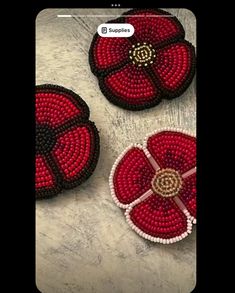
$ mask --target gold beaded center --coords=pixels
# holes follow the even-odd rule
[[[177,195],[181,189],[182,187],[182,178],[180,174],[175,170],[174,169],[166,168],[167,169],[162,169],[159,171],[157,171],[152,181],[152,189],[155,193],[164,197],[173,197]]]
[[[153,63],[156,57],[155,49],[153,48],[151,44],[148,44],[144,42],[145,43],[137,43],[136,45],[132,45],[132,49],[129,52],[129,58],[131,59],[132,63],[139,67],[143,66],[147,66]]]

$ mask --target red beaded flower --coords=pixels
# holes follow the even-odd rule
[[[100,89],[109,101],[123,108],[131,110],[140,110],[152,107],[156,105],[163,99],[171,99],[180,96],[187,88],[191,82],[195,72],[195,49],[188,41],[184,40],[185,34],[183,27],[177,18],[162,10],[156,9],[133,9],[123,14],[122,17],[109,21],[111,23],[115,22],[132,24],[135,30],[134,35],[128,38],[110,38],[100,37],[96,32],[91,45],[89,55],[89,60],[92,72],[96,75],[99,81]]]
[[[63,189],[70,189],[80,184],[84,181],[91,175],[95,168],[99,157],[99,136],[95,124],[89,120],[89,109],[86,103],[76,94],[70,90],[59,86],[49,84],[36,86],[35,102],[36,122],[36,149],[35,166],[36,170],[35,179],[36,199],[44,198],[53,196],[57,194]]]
[[[151,241],[166,244],[172,243],[180,240],[186,237],[192,231],[192,223],[196,224],[196,138],[186,133],[177,131],[165,130],[153,134],[145,139],[144,146],[138,145],[132,145],[125,150],[115,162],[110,175],[110,187],[112,196],[116,204],[120,207],[126,210],[125,215],[128,223],[139,235]]]

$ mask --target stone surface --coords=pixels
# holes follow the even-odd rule
[[[127,225],[122,211],[113,203],[109,190],[108,179],[111,168],[117,156],[130,144],[134,142],[142,142],[145,135],[159,128],[170,127],[180,127],[195,133],[196,129],[196,104],[195,79],[189,88],[181,97],[171,101],[164,101],[159,105],[149,110],[138,112],[127,111],[119,108],[108,102],[99,89],[96,77],[91,73],[88,62],[88,51],[92,37],[96,31],[98,25],[116,17],[127,9],[46,9],[37,16],[36,23],[36,84],[54,83],[71,89],[80,95],[89,105],[91,112],[90,120],[95,121],[100,133],[101,145],[100,158],[95,172],[84,184],[70,191],[66,191],[52,199],[36,202],[36,282],[40,291],[44,293],[112,293],[188,293],[194,288],[196,276],[196,262],[195,258],[196,250],[196,227],[193,228],[193,233],[183,241],[170,245],[155,244],[141,238]],[[179,18],[186,31],[186,39],[196,45],[196,19],[190,11],[185,9],[166,9]],[[93,15],[93,17],[58,18],[56,14]]]

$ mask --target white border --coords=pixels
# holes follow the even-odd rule
[[[119,201],[115,193],[114,184],[113,179],[116,168],[119,163],[129,150],[133,148],[137,148],[143,151],[144,151],[143,146],[137,143],[136,144],[132,144],[127,147],[119,156],[114,163],[111,170],[109,178],[109,183],[111,194],[112,197],[117,206],[123,209],[125,209],[129,207],[132,204],[136,203],[140,201],[140,197],[144,196],[143,195],[141,196],[130,204],[124,204]]]
[[[119,163],[129,150],[133,148],[137,148],[143,150],[148,159],[152,157],[150,153],[147,148],[147,143],[149,138],[154,135],[161,132],[166,131],[173,131],[182,133],[190,136],[195,137],[193,133],[185,130],[181,128],[160,128],[147,135],[144,139],[143,145],[136,143],[129,145],[119,156],[114,163],[111,170],[109,178],[109,184],[112,197],[117,206],[123,209],[126,209],[125,213],[126,221],[134,231],[142,237],[151,241],[160,243],[165,244],[170,244],[181,240],[189,235],[192,231],[192,224],[196,224],[196,220],[193,216],[192,217],[186,207],[183,209],[178,209],[185,214],[187,222],[187,231],[176,237],[168,239],[158,238],[160,237],[154,237],[150,235],[145,233],[139,228],[134,224],[130,217],[130,213],[134,206],[141,202],[151,195],[151,189],[146,192],[140,197],[129,204],[124,204],[119,201],[115,193],[113,179],[116,168]],[[159,169],[157,163],[149,161],[156,170]],[[196,167],[195,170],[196,172]]]
[[[187,232],[182,233],[180,236],[175,237],[167,239],[160,238],[158,237],[154,237],[144,232],[134,224],[130,217],[130,213],[134,206],[135,205],[131,205],[126,211],[125,213],[126,219],[127,222],[134,231],[138,234],[144,238],[149,240],[153,242],[156,242],[164,244],[169,244],[177,242],[188,236],[192,231],[192,223],[191,219],[187,216],[186,215],[187,227]],[[178,210],[182,212],[180,209]]]

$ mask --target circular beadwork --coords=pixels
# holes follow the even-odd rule
[[[138,144],[131,145],[118,157],[113,166],[110,175],[109,181],[111,194],[115,203],[120,207],[126,209],[125,213],[126,219],[131,228],[141,236],[151,241],[165,244],[169,244],[181,240],[191,233],[192,229],[192,224],[196,224],[196,138],[186,132],[182,131],[169,129],[167,130],[157,131],[146,137],[143,146]]]
[[[161,99],[172,99],[180,96],[189,86],[194,76],[196,64],[195,49],[193,45],[184,39],[185,35],[184,29],[178,19],[169,13],[159,9],[132,9],[122,15],[121,17],[108,22],[127,23],[132,25],[135,30],[133,36],[126,38],[107,38],[99,36],[97,32],[94,36],[89,51],[89,61],[91,70],[98,78],[101,91],[108,100],[114,104],[128,110],[141,110],[150,108],[160,103]]]
[[[55,134],[52,128],[46,124],[44,125],[37,124],[36,127],[36,153],[38,153],[42,155],[44,154],[45,155],[51,151],[52,151],[53,148],[56,142]]]
[[[36,151],[35,164],[35,183],[36,199],[47,198],[56,195],[64,189],[70,189],[84,182],[93,172],[96,166],[99,155],[99,136],[95,124],[89,120],[89,109],[86,103],[75,93],[63,87],[55,85],[45,84],[36,86],[35,100],[36,128],[35,147]]]
[[[129,57],[134,65],[138,66],[139,67],[143,66],[147,66],[153,63],[156,57],[156,53],[154,48],[153,48],[151,44],[147,44],[145,41],[143,44],[139,43],[135,44],[137,45],[132,45],[132,49],[129,52]]]
[[[157,171],[151,183],[152,185],[152,189],[157,195],[161,195],[163,197],[173,197],[177,195],[181,189],[182,187],[182,179],[180,175],[176,170],[168,168],[164,169],[159,170],[161,171]]]

